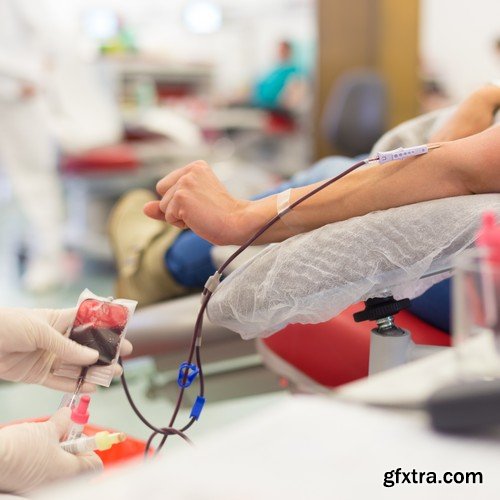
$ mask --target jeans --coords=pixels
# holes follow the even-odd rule
[[[450,294],[450,287],[451,279],[447,279],[437,284],[432,287],[422,295],[412,300],[410,312],[424,321],[441,330],[450,333],[450,319],[451,313]]]

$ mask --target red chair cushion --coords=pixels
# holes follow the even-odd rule
[[[355,323],[351,314],[363,308],[360,304],[352,306],[336,317],[324,323],[307,325],[297,324],[290,325],[276,334],[263,340],[264,345],[275,354],[298,370],[322,385],[330,387],[334,387],[368,376],[370,331],[375,323]],[[396,317],[396,324],[401,327],[410,330],[414,341],[418,344],[440,345],[445,346],[450,345],[450,336],[444,332],[424,322],[407,311],[402,311]]]
[[[295,118],[289,113],[285,111],[273,110],[269,110],[266,116],[266,130],[268,134],[288,134],[293,132],[297,129],[297,124]]]
[[[140,162],[133,147],[128,144],[123,143],[94,149],[75,155],[69,155],[63,158],[61,166],[62,171],[68,173],[79,173],[132,170],[138,167]]]

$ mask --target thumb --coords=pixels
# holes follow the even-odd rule
[[[69,407],[65,407],[59,409],[49,420],[50,423],[54,424],[56,430],[57,436],[59,440],[63,438],[69,430],[71,423],[70,414],[71,416],[71,411]]]
[[[36,309],[31,312],[35,313],[38,316],[44,320],[52,327],[59,332],[64,334],[68,332],[76,316],[77,308],[72,308],[68,309]]]
[[[88,366],[93,364],[97,361],[99,354],[96,350],[83,346],[65,337],[60,333],[48,325],[41,325],[36,336],[35,341],[36,346],[56,355],[56,357],[70,364],[82,366]]]

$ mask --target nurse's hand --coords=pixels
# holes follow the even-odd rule
[[[26,423],[7,426],[0,430],[0,492],[20,494],[28,492],[41,485],[55,480],[67,478],[78,474],[98,471],[102,469],[102,460],[94,453],[79,455],[73,455],[62,450],[60,446],[60,441],[68,431],[71,424],[69,408],[61,408],[48,422],[38,423]]]
[[[165,221],[180,228],[188,228],[194,231],[197,235],[214,244],[222,245],[227,244],[240,244],[246,241],[267,219],[267,215],[263,215],[254,210],[258,203],[237,199],[231,196],[205,161],[196,161],[171,173],[158,182],[157,191],[162,200],[147,203],[144,209],[145,214],[152,218]]]
[[[17,382],[36,383],[51,388],[67,392],[74,392],[76,381],[63,377],[56,376],[51,372],[56,362],[62,361],[79,367],[91,365],[96,362],[98,355],[97,351],[80,345],[64,336],[73,322],[76,313],[76,309],[58,310],[48,310],[42,309],[36,310],[0,308],[0,378],[6,380]],[[122,341],[121,355],[129,355],[133,348],[128,341]],[[85,383],[81,392],[93,392],[95,388],[94,384]],[[117,364],[115,376],[120,374],[121,368]]]

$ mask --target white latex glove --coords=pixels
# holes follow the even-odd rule
[[[69,408],[61,408],[48,422],[38,423],[26,423],[13,425],[0,429],[0,492],[9,493],[24,493],[48,482],[73,476],[82,473],[98,471],[102,469],[102,460],[94,453],[79,455],[73,455],[62,450],[60,446],[60,441],[69,430],[71,424]]]
[[[77,381],[62,377],[55,376],[51,371],[56,362],[62,361],[78,366],[85,366],[92,365],[98,358],[97,351],[80,345],[64,336],[73,322],[77,309],[57,310],[37,310],[0,308],[0,378],[14,382],[36,383],[51,388],[67,392],[73,392]],[[121,347],[121,355],[128,355],[133,350],[130,342],[123,340]],[[94,384],[85,383],[82,388],[82,392],[93,392],[95,388]],[[121,367],[117,364],[115,368],[115,375],[120,375]]]

